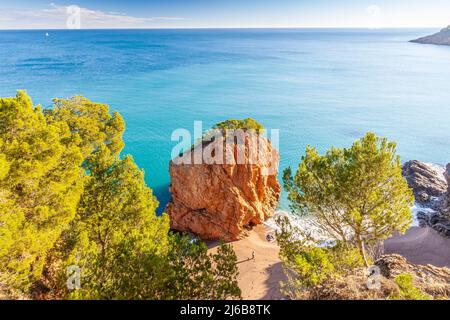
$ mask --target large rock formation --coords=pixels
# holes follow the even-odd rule
[[[416,160],[412,160],[404,164],[403,169],[403,176],[407,179],[409,186],[413,189],[416,200],[421,206],[417,213],[417,218],[421,227],[428,226],[439,232],[442,236],[450,237],[450,164],[448,164],[446,169],[438,167],[434,167]]]
[[[238,239],[244,235],[246,230],[254,225],[260,224],[272,215],[277,205],[281,189],[280,185],[277,179],[279,155],[268,140],[258,134],[254,133],[246,136],[243,143],[233,139],[231,144],[228,138],[220,136],[215,138],[213,142],[198,144],[189,151],[170,162],[170,169],[172,199],[165,210],[171,217],[171,227],[176,230],[192,233],[205,240],[223,240],[230,241]],[[262,152],[256,155],[254,150]]]
[[[431,197],[441,197],[447,192],[447,185],[442,172],[438,172],[436,169],[429,165],[416,160],[414,160],[404,163],[402,173],[408,182],[408,185],[413,189],[416,200],[422,203],[426,203],[430,201]]]
[[[450,45],[450,25],[439,32],[432,35],[423,37],[415,40],[411,40],[410,42],[418,43],[423,44],[447,45]]]

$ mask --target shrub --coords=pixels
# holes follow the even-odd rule
[[[417,288],[413,284],[413,279],[412,275],[408,274],[401,274],[395,277],[395,282],[399,288],[400,292],[398,294],[390,296],[390,299],[395,300],[431,300],[432,298],[431,296]]]

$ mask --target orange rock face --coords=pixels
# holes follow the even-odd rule
[[[236,140],[230,143],[227,138],[221,137],[216,138],[213,142],[200,144],[183,155],[170,162],[170,169],[172,199],[166,209],[171,219],[171,227],[176,230],[190,232],[205,240],[222,240],[229,241],[236,240],[244,236],[249,227],[260,224],[272,215],[278,203],[281,188],[277,179],[279,155],[268,140],[256,134],[249,134],[240,143]]]

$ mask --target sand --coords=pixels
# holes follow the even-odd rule
[[[444,238],[431,228],[426,228],[412,227],[403,235],[396,235],[385,241],[384,246],[384,253],[396,253],[402,255],[411,263],[423,265],[430,264],[439,267],[450,267],[450,238]]]
[[[246,238],[231,243],[237,256],[239,272],[238,280],[242,293],[242,298],[246,300],[275,300],[282,299],[283,295],[280,292],[280,287],[279,282],[285,278],[282,270],[282,266],[278,256],[279,252],[279,248],[276,242],[270,242],[266,240],[266,233],[273,233],[273,230],[263,225],[254,228]],[[217,243],[209,243],[213,251]]]
[[[279,282],[285,279],[279,257],[279,248],[276,242],[270,242],[266,240],[267,233],[273,233],[273,230],[265,226],[257,226],[250,232],[248,237],[231,243],[237,255],[239,272],[238,280],[242,293],[243,299],[250,300],[275,300],[284,298],[280,291],[280,287]],[[385,241],[384,245],[385,253],[395,253],[400,254],[406,258],[411,263],[424,265],[429,264],[439,267],[450,267],[450,239],[442,237],[436,232],[430,228],[411,227],[404,235],[396,235]],[[209,243],[211,250],[215,250],[217,243]]]

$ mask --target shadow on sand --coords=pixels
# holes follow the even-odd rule
[[[265,296],[260,299],[264,300],[278,300],[286,298],[280,291],[280,281],[285,281],[286,277],[283,272],[282,268],[282,264],[283,263],[279,262],[272,265],[265,270],[269,275],[268,279],[265,281],[265,285],[269,288]]]

